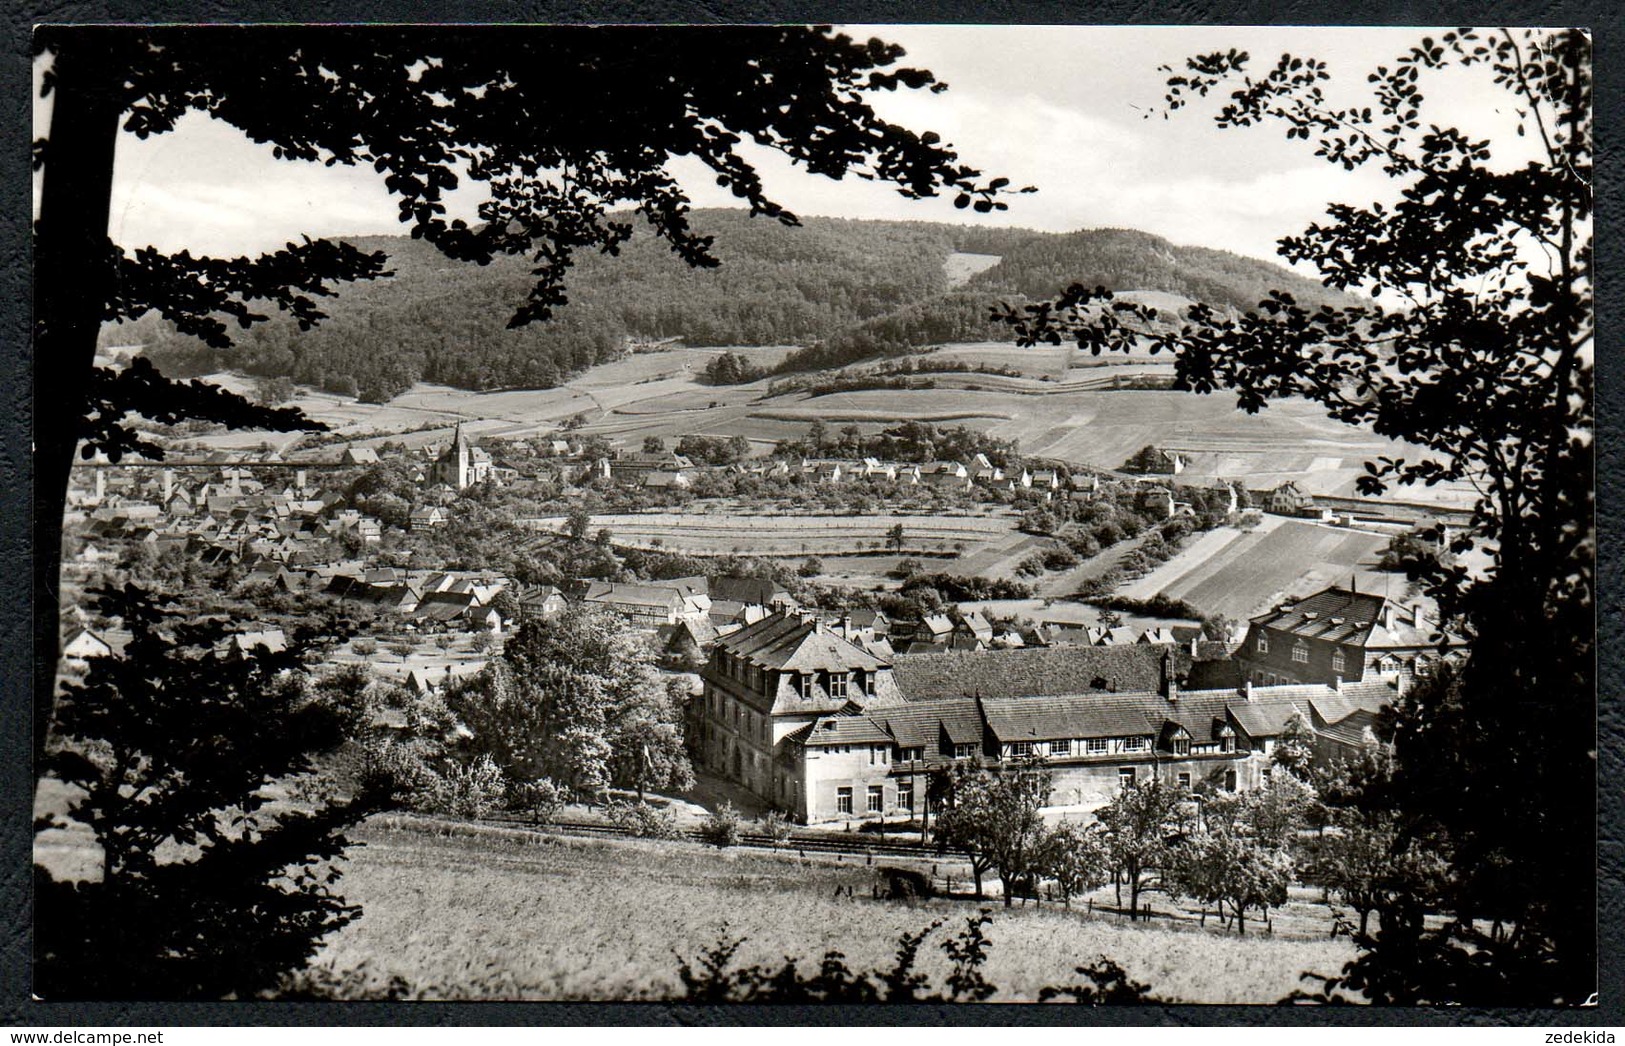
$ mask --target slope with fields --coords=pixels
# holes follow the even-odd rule
[[[1387,539],[1385,535],[1266,515],[1256,528],[1244,531],[1224,526],[1195,538],[1177,555],[1143,577],[1120,588],[1118,594],[1142,600],[1161,594],[1188,602],[1200,612],[1244,619],[1285,598],[1304,595],[1334,584],[1348,585],[1351,576],[1362,591],[1380,591],[1404,584],[1404,578],[1374,570]]]

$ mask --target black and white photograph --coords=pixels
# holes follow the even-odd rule
[[[32,794],[29,992],[44,1003],[336,1002],[861,1003],[1586,1008],[1611,990],[1599,976],[1592,30],[1582,27],[871,24],[44,24],[32,28]]]

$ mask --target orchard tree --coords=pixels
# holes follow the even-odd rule
[[[1419,941],[1375,939],[1349,968],[1374,1001],[1539,1004],[1583,1001],[1596,989],[1596,837],[1593,205],[1592,45],[1588,32],[1573,30],[1458,30],[1427,37],[1365,77],[1369,97],[1344,107],[1328,99],[1326,62],[1289,54],[1254,74],[1250,55],[1234,50],[1192,57],[1168,78],[1167,108],[1175,111],[1219,95],[1217,124],[1225,129],[1275,125],[1340,169],[1375,167],[1392,179],[1397,203],[1329,204],[1326,220],[1279,242],[1283,259],[1318,269],[1325,285],[1369,300],[1311,310],[1279,291],[1242,316],[1193,305],[1178,330],[1153,330],[1149,310],[1076,285],[1053,301],[994,310],[1023,344],[1075,342],[1097,353],[1147,345],[1174,354],[1177,387],[1201,393],[1229,389],[1248,412],[1287,396],[1311,399],[1337,420],[1424,448],[1424,455],[1368,461],[1360,492],[1379,495],[1393,485],[1469,481],[1479,492],[1472,525],[1452,537],[1452,554],[1484,546],[1493,565],[1479,578],[1447,559],[1414,563],[1415,577],[1469,636],[1472,655],[1464,668],[1415,688],[1401,704],[1395,736],[1406,832],[1447,835],[1452,852],[1447,924]],[[1444,74],[1480,78],[1483,108],[1506,114],[1515,133],[1490,141],[1428,120],[1427,84]],[[1501,941],[1481,931],[1485,920],[1519,928]]]
[[[807,27],[215,26],[53,26],[39,27],[32,42],[53,107],[48,136],[34,142],[33,162],[43,181],[34,245],[34,361],[36,756],[49,726],[56,660],[61,519],[74,454],[162,456],[126,419],[201,420],[280,430],[322,428],[295,409],[270,409],[214,387],[165,379],[141,356],[119,372],[95,365],[96,340],[102,324],[156,313],[179,333],[227,349],[232,333],[279,309],[306,329],[325,318],[317,303],[339,283],[385,275],[388,259],[343,243],[306,239],[257,258],[214,258],[115,245],[108,230],[116,145],[121,131],[143,138],[171,131],[188,112],[225,122],[286,160],[373,168],[398,202],[400,221],[451,258],[484,265],[503,255],[528,258],[535,282],[508,322],[512,327],[547,318],[566,301],[564,278],[580,252],[615,254],[637,228],[626,207],[690,266],[715,267],[712,239],[689,225],[689,198],[669,168],[672,156],[694,157],[756,214],[793,226],[797,217],[769,196],[742,143],[773,149],[815,174],[888,182],[909,199],[951,193],[957,206],[1004,210],[1007,179],[983,177],[931,132],[917,133],[878,117],[868,98],[878,91],[945,88],[929,72],[900,66],[901,47]],[[488,194],[475,223],[447,218],[447,196],[472,180]]]
[[[1289,851],[1223,822],[1211,823],[1206,831],[1191,834],[1169,850],[1163,877],[1164,888],[1173,894],[1188,896],[1204,903],[1217,903],[1221,914],[1228,903],[1239,935],[1245,935],[1246,911],[1282,905],[1287,901],[1287,890],[1293,880],[1294,865]]]
[[[1063,823],[1045,834],[1042,844],[1042,856],[1039,863],[1042,875],[1054,880],[1069,908],[1071,896],[1087,892],[1105,884],[1111,877],[1109,852],[1100,833],[1087,831],[1069,823]]]
[[[1027,760],[1013,766],[994,770],[957,764],[950,769],[938,789],[939,803],[936,836],[938,847],[966,851],[971,857],[978,898],[982,897],[982,877],[988,869],[996,870],[1003,885],[1004,905],[1010,908],[1015,888],[1042,870],[1046,833],[1040,810],[1051,794],[1052,776],[1040,760]]]
[[[1103,834],[1115,882],[1130,886],[1130,919],[1140,919],[1139,899],[1143,891],[1153,887],[1169,856],[1169,838],[1175,833],[1180,804],[1186,799],[1184,793],[1153,780],[1127,785],[1097,815]]]

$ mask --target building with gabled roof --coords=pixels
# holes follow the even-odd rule
[[[780,612],[718,638],[701,673],[703,698],[692,707],[694,735],[700,741],[701,764],[770,802],[792,810],[805,803],[805,777],[780,760],[786,737],[824,717],[902,703],[895,686],[890,663],[852,643],[816,619]]]
[[[1466,650],[1465,641],[1430,622],[1421,603],[1404,605],[1372,593],[1358,592],[1352,579],[1349,588],[1333,586],[1299,600],[1283,603],[1251,619],[1247,636],[1235,656],[1247,678],[1256,685],[1357,682],[1372,676],[1408,680],[1434,660],[1463,658]]]

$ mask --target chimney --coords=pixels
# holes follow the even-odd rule
[[[1243,696],[1245,700],[1249,701],[1253,700],[1254,694],[1254,684],[1250,676],[1244,681],[1243,692]]]
[[[1331,685],[1331,689],[1335,691],[1340,690],[1342,681],[1342,675],[1334,675]]]
[[[174,472],[171,468],[166,468],[161,471],[161,490],[162,500],[167,503],[171,496],[173,491]]]
[[[95,495],[98,504],[105,498],[106,469],[101,467],[94,467],[95,485]]]
[[[307,488],[307,470],[303,468],[296,470],[295,479],[295,485],[301,492]]]
[[[1161,687],[1163,695],[1172,703],[1178,701],[1178,682],[1175,677],[1172,650],[1165,651],[1161,660]]]
[[[1417,630],[1425,631],[1427,627],[1426,611],[1424,604],[1420,601],[1416,601],[1410,604],[1411,615],[1413,624]]]

